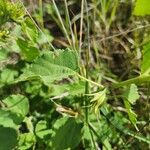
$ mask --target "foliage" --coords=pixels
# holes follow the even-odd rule
[[[100,149],[104,150],[109,149],[150,149],[149,122],[149,113],[150,107],[149,103],[150,89],[150,39],[149,20],[150,8],[148,0],[127,1],[111,0],[92,1],[82,0],[80,4],[78,0],[65,1],[53,0],[49,3],[39,0],[33,6],[31,1],[16,1],[4,0],[0,2],[0,109],[0,150],[10,150],[14,149],[23,150],[34,149],[32,150],[50,149],[54,150],[77,149]]]
[[[147,0],[137,0],[136,3],[135,8],[133,13],[135,14],[133,15],[140,16],[150,15],[149,5],[149,1]]]

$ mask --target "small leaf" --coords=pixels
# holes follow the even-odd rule
[[[135,103],[138,98],[139,100],[139,96],[140,97],[138,93],[138,89],[136,85],[135,84],[131,84],[130,87],[128,87],[124,94],[124,95],[128,101],[132,104],[134,104]]]
[[[0,76],[0,82],[4,84],[7,84],[12,82],[12,80],[13,82],[15,78],[18,74],[18,72],[14,70],[6,68],[6,69],[3,70]]]
[[[94,93],[94,97],[91,101],[91,102],[93,106],[92,106],[94,110],[95,114],[97,114],[99,109],[99,108],[105,100],[106,98],[106,94],[107,90],[105,88],[104,90],[99,92],[95,94]]]
[[[136,2],[133,14],[137,16],[141,16],[150,15],[150,2],[149,4],[150,1],[148,0],[136,0]]]
[[[126,107],[129,118],[131,122],[135,127],[137,130],[138,132],[138,129],[136,125],[137,121],[137,116],[132,109],[131,105],[130,105],[129,101],[125,100],[124,101],[125,107]]]
[[[35,131],[35,132],[38,138],[39,137],[40,139],[47,140],[50,138],[50,137],[52,133],[52,130],[50,129],[48,129],[47,124],[48,123],[44,120],[40,121],[39,121],[36,126]]]
[[[12,128],[4,127],[0,126],[0,149],[3,150],[10,150],[14,149],[17,144],[17,134],[16,130]]]
[[[21,150],[27,150],[31,148],[35,143],[36,142],[35,135],[34,134],[29,132],[29,133],[20,134],[19,139],[18,148],[16,149]]]
[[[26,41],[20,38],[18,38],[17,43],[23,55],[25,60],[29,61],[33,61],[38,55],[39,57],[39,50],[35,47],[31,46],[31,44],[30,44]]]
[[[26,19],[22,24],[22,29],[24,32],[24,34],[25,32],[27,36],[31,41],[36,42],[36,41],[38,37],[38,32],[36,27],[33,22],[30,18],[26,18]]]

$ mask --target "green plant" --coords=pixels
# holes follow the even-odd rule
[[[0,2],[0,94],[1,98],[0,103],[0,150],[6,150],[17,149],[21,150],[32,149],[51,149],[55,150],[72,149],[112,149],[148,149],[150,144],[150,137],[148,133],[149,117],[148,111],[150,107],[149,102],[150,60],[149,62],[150,52],[149,35],[145,37],[147,43],[145,45],[145,40],[141,41],[140,34],[142,34],[137,32],[127,36],[120,40],[116,38],[122,34],[110,36],[111,30],[117,26],[117,21],[122,23],[122,26],[127,26],[119,17],[117,13],[121,6],[119,5],[130,5],[130,2],[121,2],[117,0],[99,1],[93,0],[89,2],[86,0],[81,0],[81,6],[79,6],[76,0],[67,1],[63,0],[63,9],[58,2],[54,0],[49,4],[40,0],[35,5],[40,6],[40,10],[36,6],[32,12],[34,12],[33,17],[24,5],[22,1],[15,2],[13,1],[5,0]],[[126,77],[118,74],[114,74],[110,64],[110,60],[115,58],[114,53],[110,52],[111,48],[114,52],[116,47],[106,40],[114,38],[112,41],[119,41],[117,48],[121,45],[125,51],[126,59],[133,62],[132,64],[128,63],[129,69],[127,69]],[[60,29],[61,36],[65,38],[64,40],[58,38],[45,28],[48,23],[43,21],[47,19],[46,14],[50,14],[52,20],[56,22],[57,29]],[[146,1],[137,1],[132,15],[141,16],[149,14],[146,4],[144,11],[139,7],[145,5]],[[144,50],[141,53],[143,59],[135,59],[134,56],[140,47]],[[126,39],[134,45],[133,50],[128,50],[128,44],[124,43]],[[101,40],[103,45],[98,45],[97,35],[104,36]],[[71,15],[76,11],[77,6],[81,9],[75,16]],[[55,48],[61,43],[63,48]],[[133,23],[136,19],[132,16]],[[54,42],[59,41],[58,45]],[[137,65],[134,61],[138,61]],[[144,37],[144,32],[141,36]]]

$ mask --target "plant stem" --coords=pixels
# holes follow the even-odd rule
[[[87,78],[82,76],[79,74],[77,74],[78,77],[88,82],[97,86],[101,89],[105,88],[104,87],[104,86],[93,81]]]
[[[72,41],[72,45],[74,49],[75,50],[76,50],[75,41],[75,37],[73,32],[71,23],[70,18],[68,7],[67,2],[68,1],[64,0],[65,7],[66,13],[67,18],[66,16],[67,20],[67,21],[71,35]]]
[[[86,51],[86,55],[85,53],[86,57],[86,67],[85,65],[86,73],[86,78],[87,80],[89,77],[88,71],[89,69],[89,60],[90,60],[89,58],[91,45],[90,44],[90,29],[89,18],[88,9],[88,5],[87,0],[85,0],[86,17],[87,27],[87,35],[88,49]],[[85,121],[88,126],[91,137],[91,139],[94,149],[97,150],[95,143],[94,137],[92,131],[90,129],[88,123],[89,125],[88,115],[89,111],[88,113],[88,107],[85,107]],[[89,94],[89,82],[86,80],[85,87],[85,94]],[[85,95],[85,97],[84,106],[88,106],[89,104],[89,99],[87,95]]]
[[[96,130],[95,132],[95,130],[91,124],[89,123],[88,125],[90,130],[95,134],[95,135],[101,142],[105,147],[107,150],[107,146],[102,142],[101,138],[98,134]]]
[[[84,0],[82,0],[81,5],[81,12],[80,25],[80,30],[79,43],[79,50],[81,50],[82,43],[82,39],[83,29],[83,20],[84,6]]]
[[[150,76],[146,75],[142,75],[137,77],[121,82],[117,83],[113,83],[112,86],[113,88],[117,88],[129,85],[134,83],[135,84],[140,84],[150,81]]]
[[[39,6],[40,18],[40,23],[42,28],[44,28],[44,26],[43,21],[44,23],[43,18],[43,7],[42,0],[39,0]]]

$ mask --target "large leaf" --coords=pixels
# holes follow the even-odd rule
[[[17,133],[15,129],[11,128],[4,127],[0,126],[0,150],[10,150],[14,149],[17,144]]]
[[[14,120],[18,123],[22,122],[24,118],[27,114],[29,111],[29,104],[28,100],[25,96],[21,95],[12,95],[3,100],[3,103],[8,107],[3,108],[3,109],[11,112],[15,114],[16,114],[16,120]]]
[[[136,85],[135,84],[131,84],[127,89],[124,94],[125,98],[132,104],[134,104],[135,103],[138,98],[139,100],[139,96],[140,97],[138,93],[138,89]]]
[[[139,16],[150,15],[150,1],[148,0],[136,0],[135,8],[133,14],[137,16]]]
[[[47,52],[43,54],[43,55],[36,59],[34,63],[28,68],[26,68],[23,74],[20,78],[19,80],[24,81],[22,80],[37,79],[41,79],[44,83],[48,85],[50,83],[56,80],[60,80],[70,75],[74,75],[78,70],[78,60],[77,56],[75,52],[70,50],[57,50],[57,52],[56,53],[52,52]]]
[[[150,43],[149,43],[145,45],[143,51],[143,58],[141,66],[141,73],[147,75],[149,75],[150,71]]]
[[[62,150],[70,148],[70,149],[74,149],[80,142],[82,135],[81,130],[83,125],[81,123],[77,123],[75,119],[71,118],[67,118],[69,119],[64,123],[56,130],[56,134],[52,138],[52,149],[55,150],[60,150],[60,149]],[[64,119],[60,121],[62,121],[66,120],[66,118],[62,118]]]

